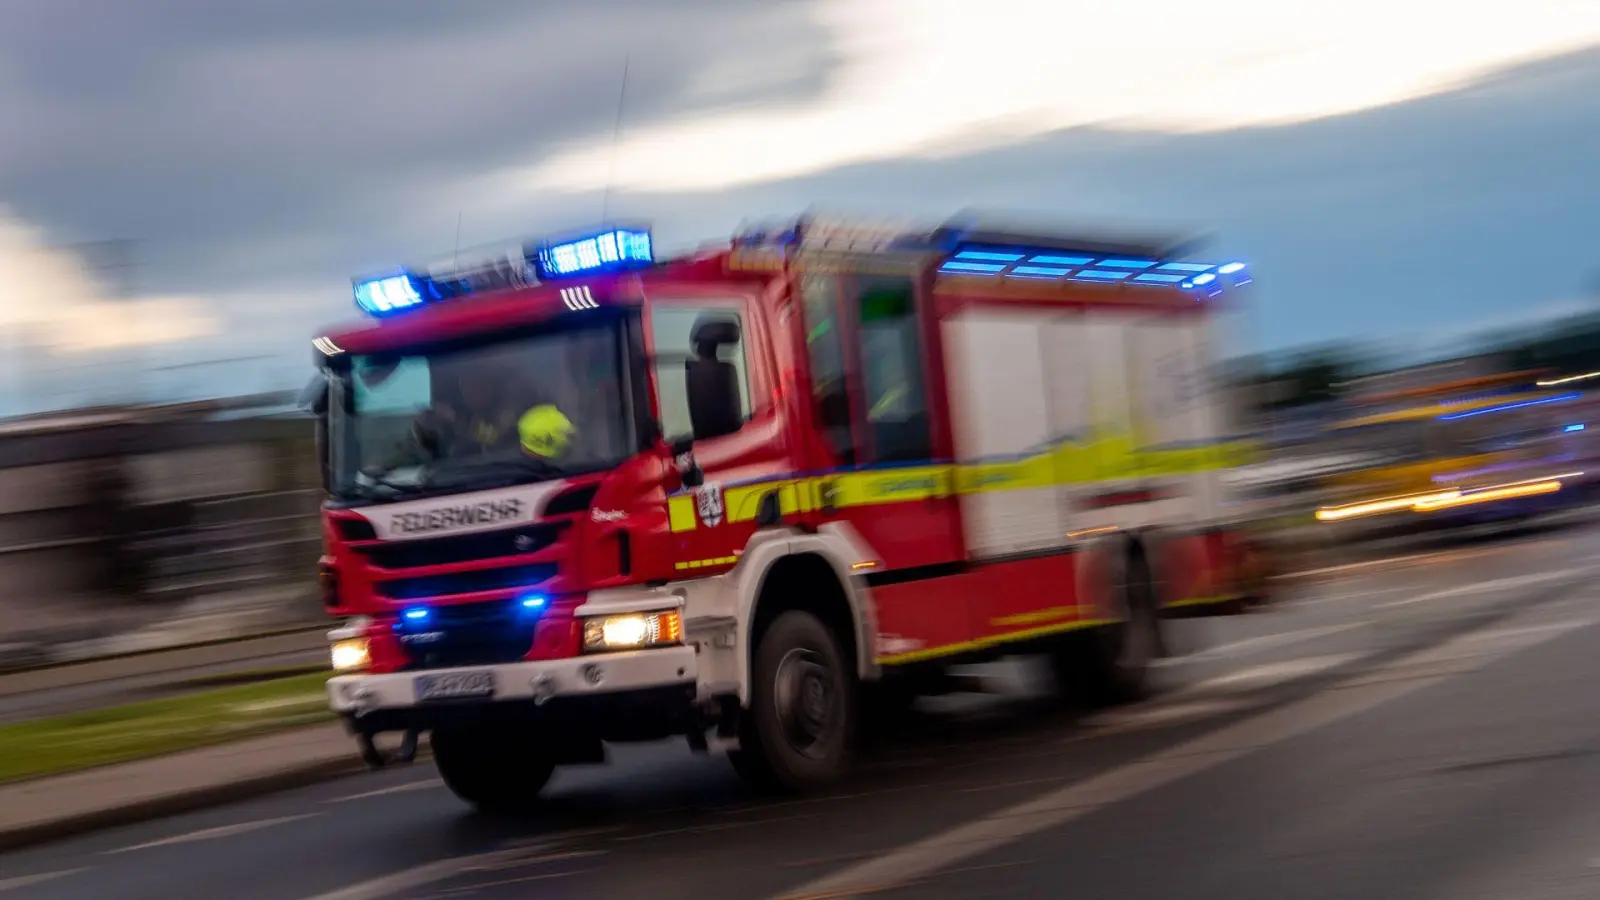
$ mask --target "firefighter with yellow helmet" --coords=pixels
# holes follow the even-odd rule
[[[517,389],[514,378],[476,360],[455,373],[453,388],[414,424],[414,436],[434,460],[507,451],[517,448],[527,455],[557,461],[568,453],[577,429],[554,402],[525,403],[528,393]]]

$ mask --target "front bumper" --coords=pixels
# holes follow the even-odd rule
[[[581,725],[603,737],[627,738],[632,728],[652,734],[671,730],[693,707],[696,690],[696,661],[694,647],[674,647],[581,656],[574,658],[382,674],[337,675],[327,683],[330,707],[357,732],[370,734],[398,730],[426,730],[443,725],[472,724],[500,721],[560,720],[567,726]],[[417,700],[417,678],[469,672],[492,672],[495,686],[492,697],[428,701]]]

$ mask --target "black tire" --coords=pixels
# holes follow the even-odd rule
[[[914,732],[920,722],[916,705],[923,693],[918,690],[919,685],[907,678],[891,676],[877,682],[859,684],[857,745],[864,751],[872,752],[890,744],[895,740]]]
[[[1072,636],[1051,653],[1051,662],[1063,692],[1071,699],[1095,707],[1113,706],[1144,699],[1150,692],[1149,667],[1164,645],[1154,585],[1148,567],[1140,556],[1131,556],[1128,561],[1125,579],[1117,597],[1121,623]]]
[[[840,639],[813,614],[792,610],[779,616],[764,632],[755,650],[750,707],[742,716],[739,750],[730,756],[736,770],[755,790],[799,794],[838,780],[848,769],[853,756],[858,706],[856,667],[847,660]]]
[[[429,738],[436,766],[445,784],[457,797],[485,813],[500,815],[513,815],[527,812],[537,807],[540,793],[552,776],[555,766],[548,754],[540,752],[536,736],[526,730],[481,727],[436,729]]]

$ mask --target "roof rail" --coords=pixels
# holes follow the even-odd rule
[[[1204,238],[1118,232],[1110,228],[1082,227],[1068,230],[1046,227],[1017,227],[1015,220],[1005,226],[964,213],[940,223],[906,217],[889,220],[822,214],[809,210],[797,216],[762,220],[744,220],[736,230],[735,243],[776,243],[805,242],[807,234],[821,238],[814,243],[870,245],[874,242],[906,248],[919,245],[932,249],[951,250],[958,244],[1016,245],[1049,250],[1078,251],[1105,256],[1117,255],[1168,260],[1196,253],[1207,243]]]
[[[1210,242],[1202,236],[1129,231],[1106,226],[1083,225],[1055,227],[1045,223],[1024,224],[1012,216],[1003,224],[994,217],[962,212],[951,218],[939,230],[941,237],[969,244],[1007,244],[1057,250],[1073,250],[1106,255],[1123,255],[1166,260],[1197,253]]]

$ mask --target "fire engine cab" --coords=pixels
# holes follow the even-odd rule
[[[649,231],[624,226],[524,245],[486,264],[401,270],[354,282],[364,322],[316,337],[313,396],[326,491],[320,583],[326,611],[344,621],[330,636],[335,673],[327,694],[372,764],[411,758],[425,733],[443,780],[476,807],[510,811],[533,803],[557,766],[604,762],[606,743],[683,735],[697,751],[725,742],[738,772],[760,787],[804,791],[845,772],[867,701],[940,690],[950,666],[1012,654],[1043,653],[1075,695],[1109,703],[1140,697],[1167,618],[1242,609],[1244,551],[1221,485],[1244,446],[1225,431],[1223,399],[1213,380],[1212,310],[1251,279],[1243,264],[1186,261],[1172,247],[987,230],[972,223],[886,229],[806,218],[742,231],[731,243],[677,258],[657,260]],[[379,751],[375,736],[399,734],[398,751]]]

